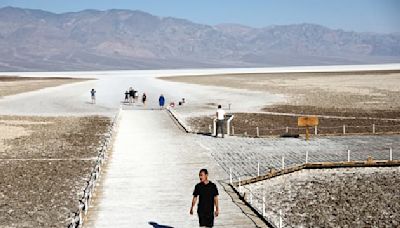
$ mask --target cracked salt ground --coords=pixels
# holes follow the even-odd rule
[[[140,110],[142,111],[122,111],[119,125],[119,129],[107,169],[97,190],[97,197],[89,210],[89,215],[84,227],[151,227],[150,222],[155,222],[159,224],[174,227],[198,227],[197,217],[188,215],[194,186],[198,181],[198,170],[205,167],[209,169],[211,181],[215,181],[226,178],[225,173],[217,164],[205,149],[194,142],[197,136],[184,133],[177,128],[166,112],[159,111]],[[221,213],[215,222],[217,227],[255,227],[254,223],[232,201],[232,200],[218,183],[220,195],[220,207]]]

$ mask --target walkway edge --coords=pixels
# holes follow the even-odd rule
[[[172,108],[168,107],[167,110],[168,112],[177,124],[187,133],[197,133],[193,131],[192,131],[190,127],[186,125],[186,124]]]

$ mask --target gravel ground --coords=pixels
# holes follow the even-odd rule
[[[286,127],[288,127],[291,134],[305,134],[305,128],[297,128],[297,120],[298,116],[291,116],[275,114],[259,113],[231,113],[236,115],[231,123],[234,127],[235,135],[243,135],[256,136],[257,134],[256,127],[259,127],[259,136],[280,135],[286,133]],[[392,133],[400,133],[400,121],[375,119],[359,119],[324,118],[320,117],[319,119],[318,134],[322,135],[331,134],[343,134],[343,125],[346,125],[346,134],[373,134],[373,124],[375,124],[375,133],[381,134]],[[209,125],[213,123],[214,116],[190,117],[187,122],[191,129],[194,131],[202,133],[209,133]],[[400,111],[395,112],[391,112],[390,115],[386,115],[385,118],[396,118],[400,115]],[[310,133],[314,135],[314,128],[310,127]],[[319,114],[324,114],[324,112],[320,112]]]
[[[5,147],[0,152],[0,227],[65,227],[66,223],[69,218],[71,211],[76,211],[78,207],[78,201],[83,193],[83,189],[95,162],[96,149],[111,121],[107,118],[101,117],[34,117],[0,116],[0,128],[8,127],[15,128],[24,134],[0,134],[0,141]]]
[[[357,168],[335,169],[305,170],[244,186],[244,190],[249,197],[248,191],[250,188],[253,193],[253,205],[261,210],[262,195],[265,195],[267,208],[266,209],[267,217],[271,218],[276,223],[279,210],[282,210],[283,220],[285,227],[398,227],[400,223],[400,168],[397,167],[393,168],[385,167],[387,168]]]

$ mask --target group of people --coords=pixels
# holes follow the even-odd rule
[[[138,92],[131,87],[124,93],[125,97],[124,102],[127,103],[132,104],[138,102],[139,97]],[[158,101],[160,109],[163,109],[165,106],[166,99],[165,98],[163,94],[162,93],[159,97]],[[96,103],[96,91],[95,89],[91,89],[90,93],[91,97],[91,103],[94,104]],[[141,99],[143,106],[146,106],[147,98],[147,97],[146,93],[143,93]]]
[[[138,102],[139,97],[138,92],[131,87],[124,93],[125,95],[125,97],[124,102],[127,103],[132,104]],[[142,96],[142,100],[141,98],[142,103],[144,106],[146,105],[147,97],[146,93],[143,93]]]

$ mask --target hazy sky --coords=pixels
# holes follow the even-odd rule
[[[102,10],[111,9],[128,9],[145,11],[160,16],[169,16],[183,18],[196,22],[212,25],[223,23],[237,23],[257,27],[262,27],[270,25],[275,25],[299,23],[314,23],[323,25],[333,28],[341,28],[347,30],[352,30],[366,32],[381,32],[385,33],[394,32],[400,32],[400,0],[139,0],[37,0],[0,0],[0,7],[11,6],[46,10],[59,13],[62,12],[79,11],[85,9],[98,9]]]

